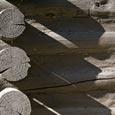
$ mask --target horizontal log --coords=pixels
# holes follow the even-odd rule
[[[15,1],[11,0],[9,1],[13,2],[16,5],[23,11],[26,16],[36,16],[37,14],[38,18],[40,16],[49,16],[53,17],[64,16],[83,17],[89,15],[97,17],[99,17],[103,18],[103,16],[106,17],[114,17],[115,15],[115,10],[114,5],[115,7],[115,1],[113,0],[82,0],[61,0],[57,1],[49,0],[45,1],[29,0],[18,1],[17,4]]]
[[[31,107],[30,102],[27,96],[20,91],[15,88],[7,88],[3,89],[0,93],[0,104],[1,108],[0,109],[0,113],[3,115],[20,115],[18,114],[23,115],[30,115],[31,111]]]
[[[114,109],[114,95],[115,97],[114,91],[95,91],[95,92],[77,93],[70,92],[66,93],[64,93],[44,94],[38,95],[38,93],[36,93],[32,95],[34,98],[34,102],[39,104],[44,107],[45,106],[51,107],[52,108],[48,110],[52,110],[52,109],[59,113],[56,114],[65,114],[70,113],[68,114],[73,114],[84,115],[82,114],[89,115],[91,114],[96,115],[113,115],[115,114]],[[46,111],[40,107],[38,105],[38,108],[34,109],[33,114],[36,114],[36,110],[38,114],[40,110],[42,114],[46,114]],[[35,103],[35,106],[33,105],[35,108],[36,106],[36,104]],[[51,101],[53,100],[53,102]],[[55,107],[54,105],[55,103]],[[53,99],[52,98],[53,96]],[[58,111],[59,110],[61,111]],[[48,112],[47,113],[48,115]]]
[[[17,81],[22,79],[26,77],[27,76],[28,70],[30,66],[29,62],[30,60],[26,53],[26,52],[21,49],[16,47],[12,47],[2,41],[1,40],[0,46],[0,50],[1,48],[0,53],[0,77],[3,78],[7,79],[9,81]]]
[[[64,21],[57,22],[59,21],[54,21],[55,23],[52,21],[46,20],[43,24],[39,23],[32,23],[29,25],[27,25],[27,29],[26,30],[20,38],[22,38],[14,41],[12,45],[18,46],[26,51],[28,55],[33,55],[37,54],[42,55],[55,55],[60,54],[65,55],[63,54],[67,54],[90,53],[94,53],[103,52],[114,51],[115,42],[114,41],[115,32],[105,32],[104,30],[97,22],[93,21],[91,21],[93,22],[88,24],[87,21],[89,20],[88,18],[86,22],[84,19],[81,19],[81,22],[79,19],[78,22],[75,20],[70,20],[73,22],[69,23],[70,21],[69,19],[65,24]],[[92,24],[94,25],[89,25]]]
[[[5,115],[20,115],[18,114],[25,115],[30,115],[31,111],[31,105],[29,99],[25,94],[18,90],[18,88],[17,88],[12,84],[5,79],[4,78],[0,78],[0,107],[1,105],[0,110],[0,114]]]
[[[12,4],[5,0],[1,0],[0,3],[0,35],[4,38],[8,38],[10,40],[13,38],[17,37],[22,34],[25,29],[24,15],[22,14],[20,10],[19,10],[14,6]]]
[[[71,55],[65,56],[39,56],[31,57],[32,62],[32,67],[27,78],[21,81],[14,83],[13,84],[23,91],[28,93],[35,92],[66,92],[71,91],[82,92],[102,90],[113,90],[115,86],[115,79],[114,75],[115,71],[115,65],[114,61],[115,55],[110,55],[112,56],[106,55],[109,57],[104,56],[104,54],[95,54],[97,55],[93,55],[86,58],[79,56],[80,55],[74,56],[69,56]]]

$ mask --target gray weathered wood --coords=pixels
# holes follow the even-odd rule
[[[31,107],[30,102],[27,96],[23,93],[17,89],[15,88],[6,88],[1,91],[0,92],[0,114],[3,115],[20,115],[18,114],[23,115],[30,115],[31,111]]]
[[[68,54],[91,53],[96,53],[103,52],[114,51],[115,42],[114,41],[115,31],[111,32],[105,31],[105,33],[102,27],[102,31],[100,25],[99,26],[99,31],[98,29],[98,25],[96,29],[96,25],[98,24],[91,25],[86,22],[84,18],[82,21],[71,20],[69,20],[74,22],[70,22],[66,20],[68,23],[64,23],[64,19],[62,22],[63,23],[56,21],[55,20],[53,24],[52,21],[46,21],[46,23],[44,25],[38,22],[34,23],[31,23],[31,25],[27,26],[27,29],[21,37],[15,41],[14,41],[13,45],[15,45],[22,48],[26,51],[28,55],[33,55],[37,54],[42,55],[61,55]],[[78,29],[82,29],[86,31],[81,31]],[[90,27],[87,29],[88,25]],[[83,22],[84,24],[84,25],[82,24]],[[48,25],[46,24],[49,23]]]
[[[5,0],[0,0],[0,35],[5,38],[9,38],[10,41],[12,37],[13,38],[17,37],[22,34],[25,29],[24,16],[21,12],[21,11],[14,6],[12,4]]]
[[[30,64],[28,63],[30,60],[26,53],[26,52],[21,49],[16,47],[12,47],[2,41],[1,40],[0,47],[0,72],[1,72],[0,75],[1,78],[4,78],[10,81],[17,81],[22,79],[26,77],[28,72],[28,70],[30,66]]]
[[[107,57],[103,55],[105,54],[96,54],[94,57],[93,55],[86,58],[84,58],[78,55],[76,56],[69,55],[65,56],[38,56],[31,58],[32,62],[33,60],[34,62],[30,71],[27,78],[21,81],[14,83],[14,85],[18,87],[22,90],[29,92],[51,92],[49,91],[56,92],[66,92],[71,91],[82,92],[94,90],[113,90],[115,86],[115,79],[114,75],[115,71],[115,59],[114,61],[115,55],[110,55],[110,58],[108,53]]]
[[[15,4],[23,11],[26,16],[34,16],[53,17],[64,16],[83,17],[88,15],[98,17],[102,17],[103,19],[103,16],[114,17],[115,15],[115,1],[113,0],[82,0],[57,0],[59,1],[48,0],[44,2],[45,1],[29,0],[23,0],[24,2],[22,3],[20,2],[16,4],[16,2],[13,3]],[[103,2],[104,1],[106,2]]]
[[[103,52],[114,51],[114,37],[115,33],[114,28],[115,28],[114,19],[114,14],[115,10],[114,8],[115,4],[114,0],[108,0],[108,1],[104,6],[108,5],[111,1],[112,7],[111,5],[110,9],[106,8],[105,10],[101,9],[102,5],[98,8],[94,9],[93,5],[97,5],[95,0],[63,0],[58,1],[50,0],[43,2],[45,1],[40,1],[32,0],[28,1],[24,0],[23,4],[19,3],[16,4],[24,14],[26,18],[27,23],[31,25],[27,25],[27,29],[22,36],[20,36],[21,39],[16,40],[13,45],[16,45],[23,48],[29,55],[39,54],[40,55],[50,55],[61,54],[63,55],[68,53],[71,54],[76,54],[85,52],[86,53],[92,53]]]

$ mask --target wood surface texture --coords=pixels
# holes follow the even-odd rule
[[[19,9],[18,9],[13,5],[7,1],[5,0],[1,0],[0,3],[0,34],[4,39],[7,38],[7,40],[12,40],[10,39],[15,38],[22,34],[25,29],[24,15],[23,15]]]

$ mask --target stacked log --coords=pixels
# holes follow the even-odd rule
[[[2,65],[0,70],[1,74],[1,78],[10,81],[17,81],[12,83],[16,86],[22,90],[29,93],[34,92],[58,92],[71,91],[84,92],[102,90],[113,90],[115,85],[115,79],[114,75],[115,69],[115,62],[114,58],[115,44],[114,40],[115,32],[114,28],[115,26],[114,22],[115,22],[114,18],[115,12],[114,8],[115,4],[114,0],[88,0],[84,1],[74,0],[65,0],[59,1],[49,0],[47,2],[32,0],[36,3],[31,2],[24,4],[20,4],[20,9],[24,12],[26,17],[27,27],[26,31],[19,37],[22,39],[17,39],[12,43],[13,47],[1,42],[0,51],[0,64]],[[27,79],[23,79],[27,75],[27,71],[29,67],[29,59],[25,52],[15,46],[23,48],[31,58],[33,66]],[[10,111],[8,109],[8,113],[3,113],[3,109],[2,111],[3,114],[10,114]],[[8,89],[2,89],[7,92]],[[7,38],[11,38],[9,34]],[[14,88],[9,91],[14,91]],[[30,111],[28,108],[28,114]],[[16,112],[11,114],[17,114]],[[23,24],[18,23],[22,26]],[[24,80],[19,81],[20,79]],[[15,7],[12,8],[15,9]]]
[[[29,100],[27,96],[17,88],[9,82],[15,82],[23,79],[27,76],[28,72],[29,67],[30,69],[30,63],[29,65],[30,60],[25,51],[17,47],[13,47],[4,42],[3,40],[8,40],[12,41],[15,38],[21,35],[25,29],[24,15],[22,14],[20,10],[6,0],[1,0],[0,3],[0,35],[2,40],[0,40],[0,114],[3,115],[30,115],[31,111],[31,105]]]
[[[8,82],[4,79],[1,79],[0,77],[0,88],[1,86],[0,90],[1,88],[0,93],[0,106],[1,104],[0,110],[0,114],[3,115],[20,115],[18,114],[25,115],[30,115],[31,109],[30,101],[29,100],[25,94],[20,91],[10,83]]]
[[[15,38],[22,34],[25,29],[24,15],[21,13],[21,11],[11,4],[5,0],[1,0],[0,3],[0,34],[1,36],[10,40],[13,38]]]
[[[110,0],[103,2],[100,0],[99,1],[93,0],[80,1],[72,0],[55,1],[55,2],[51,0],[45,2],[41,1],[31,0],[28,2],[24,1],[24,3],[19,5],[17,4],[18,7],[23,11],[26,18],[26,22],[28,23],[26,31],[19,37],[23,39],[19,39],[15,41],[14,40],[14,45],[21,47],[26,50],[29,55],[59,55],[85,53],[100,53],[104,52],[115,51],[114,45],[115,46],[114,38],[115,32],[114,30],[115,26],[114,21],[115,23],[114,16],[115,12],[114,8],[115,4],[114,0]],[[97,2],[99,2],[100,6],[96,6]],[[34,40],[33,38],[34,35]]]
[[[1,66],[0,71],[0,77],[3,78],[7,79],[9,81],[18,81],[26,77],[28,72],[28,70],[30,66],[30,64],[28,63],[30,60],[25,51],[19,48],[15,47],[11,47],[4,43],[7,47],[0,50],[0,68]]]
[[[0,101],[1,105],[0,112],[1,115],[20,115],[18,114],[25,115],[30,115],[31,111],[31,107],[30,102],[27,96],[16,88],[10,83],[12,81],[18,81],[23,79],[27,76],[29,67],[30,67],[29,61],[30,61],[29,57],[27,55],[24,50],[21,49],[16,47],[12,47],[7,44],[1,40],[0,41],[0,90]],[[9,80],[10,82],[8,82]]]
[[[24,94],[18,90],[14,88],[6,88],[0,92],[0,106],[1,106],[0,110],[0,114],[3,115],[30,115],[31,109],[30,102],[25,94]]]
[[[49,0],[45,2],[43,1],[30,0],[29,2],[24,1],[24,3],[20,5],[16,4],[24,13],[26,17],[27,27],[26,31],[19,37],[22,39],[16,39],[12,44],[23,48],[30,56],[33,63],[33,67],[29,78],[15,84],[23,90],[27,90],[31,89],[36,91],[44,89],[53,89],[52,87],[56,88],[60,91],[59,87],[68,86],[71,88],[72,83],[76,85],[76,83],[78,88],[74,90],[83,91],[93,90],[100,89],[114,89],[114,60],[112,65],[106,62],[107,57],[112,61],[111,56],[114,56],[115,47],[115,43],[114,39],[115,33],[114,26],[115,28],[115,22],[114,18],[115,12],[114,5],[115,7],[115,0],[88,0],[84,1],[74,0],[68,0],[57,1]],[[45,77],[46,75],[50,79],[56,77],[60,78],[60,75],[52,73],[54,71],[55,65],[58,72],[62,70],[59,68],[66,68],[66,64],[72,60],[76,61],[82,59],[83,64],[89,61],[86,68],[76,71],[77,77],[75,76],[77,82],[58,83],[53,82],[53,80],[49,80],[53,84],[47,84],[47,77],[44,82],[44,80],[40,80],[39,76]],[[90,75],[90,70],[86,70],[91,66],[94,70],[95,75],[89,76],[92,78],[87,78],[88,71]],[[62,56],[66,58],[71,56],[70,61],[69,59],[64,63],[59,61],[63,58],[59,57]],[[55,63],[56,61],[63,65],[58,68]],[[107,66],[101,67],[102,63],[107,63]],[[77,62],[75,67],[79,67],[80,63]],[[92,56],[93,63],[89,62],[91,60],[90,56]],[[42,65],[43,67],[42,72],[37,69],[38,67],[41,71]],[[96,65],[99,60],[100,66]],[[66,73],[62,72],[62,75],[67,75]],[[80,73],[81,70],[85,71],[84,73]],[[72,68],[72,63],[71,65],[67,68]],[[84,81],[82,76],[86,76]],[[113,66],[112,70],[108,67]],[[73,54],[76,57],[73,60]],[[32,86],[28,85],[32,82]],[[24,85],[19,86],[23,83]],[[64,61],[67,59],[62,59]],[[38,80],[40,84],[36,81]],[[68,79],[64,81],[69,81]],[[85,58],[88,57],[88,60]],[[93,71],[92,68],[91,72]]]

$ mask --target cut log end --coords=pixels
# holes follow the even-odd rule
[[[28,70],[30,66],[29,62],[30,60],[29,58],[23,50],[16,47],[10,47],[8,48],[4,48],[4,49],[0,51],[0,68],[1,66],[0,71],[0,77],[3,78],[7,79],[9,81],[18,81],[26,77],[28,73]]]
[[[31,113],[31,106],[30,102],[28,98],[25,94],[18,90],[14,88],[6,88],[0,92],[0,115],[30,115]]]
[[[9,9],[2,10],[0,13],[0,33],[2,37],[6,40],[12,40],[10,39],[15,38],[21,35],[25,29],[24,15],[16,8],[7,8]]]

